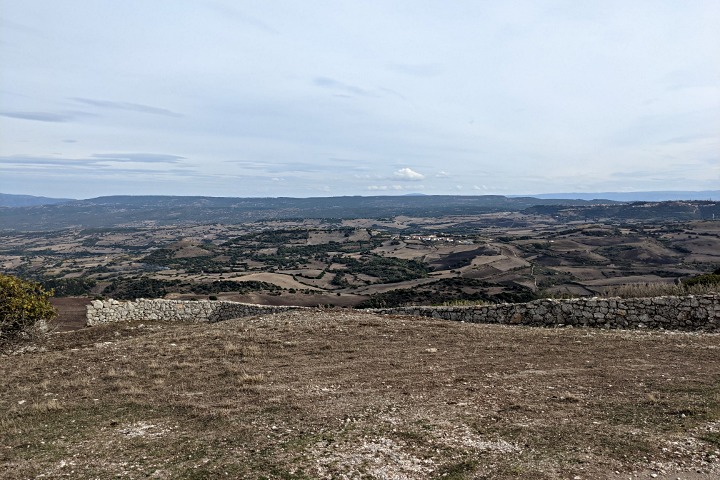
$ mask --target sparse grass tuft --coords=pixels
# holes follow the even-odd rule
[[[251,358],[258,357],[261,355],[261,350],[259,346],[255,345],[246,345],[242,347],[241,352],[243,357],[247,357]]]
[[[473,472],[474,474],[478,461],[476,460],[465,459],[463,460],[454,462],[444,466],[438,471],[439,477],[450,480],[461,480],[474,478]]]
[[[238,378],[238,384],[242,385],[251,384],[249,385],[262,383],[264,380],[263,374],[259,374],[251,375],[246,373]]]
[[[489,302],[482,300],[455,299],[441,303],[439,306],[445,306],[449,307],[460,306],[477,306],[488,305]]]
[[[720,448],[720,432],[708,432],[699,436],[700,439],[711,444],[716,448]]]
[[[60,404],[59,400],[55,398],[43,400],[39,402],[32,403],[30,408],[35,411],[40,412],[46,412],[63,409],[61,404]]]

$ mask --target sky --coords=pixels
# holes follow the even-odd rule
[[[435,194],[463,195],[720,189],[720,7],[720,0],[485,1],[373,0],[254,1],[208,0],[0,0],[0,192],[86,199],[104,195],[198,195],[244,197]]]

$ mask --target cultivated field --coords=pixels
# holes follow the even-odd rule
[[[131,324],[102,326],[51,335],[45,351],[0,357],[0,478],[33,478],[487,478],[590,479],[615,478],[708,479],[720,477],[720,336],[715,334],[527,328],[377,316],[339,309],[240,319],[210,325]]]

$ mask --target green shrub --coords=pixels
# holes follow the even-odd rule
[[[52,278],[48,279],[39,279],[44,289],[53,291],[55,297],[79,296],[91,293],[92,288],[96,286],[96,281],[92,279],[80,278],[69,278],[57,279]]]
[[[168,281],[145,277],[139,278],[117,278],[101,292],[106,296],[123,300],[133,300],[139,298],[161,298],[175,289],[177,289],[180,282],[179,280],[172,280]]]
[[[687,287],[698,285],[705,285],[707,286],[720,284],[720,274],[706,274],[693,277],[686,280],[682,283]]]
[[[0,274],[0,350],[19,341],[38,338],[47,328],[46,321],[55,317],[56,313],[48,299],[53,295],[52,291],[46,291],[39,283],[23,280],[16,277]]]

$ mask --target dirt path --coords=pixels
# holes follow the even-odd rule
[[[72,331],[85,327],[87,307],[90,303],[91,299],[84,297],[57,297],[50,299],[51,304],[56,308],[58,315],[50,324],[53,329],[60,332]]]

